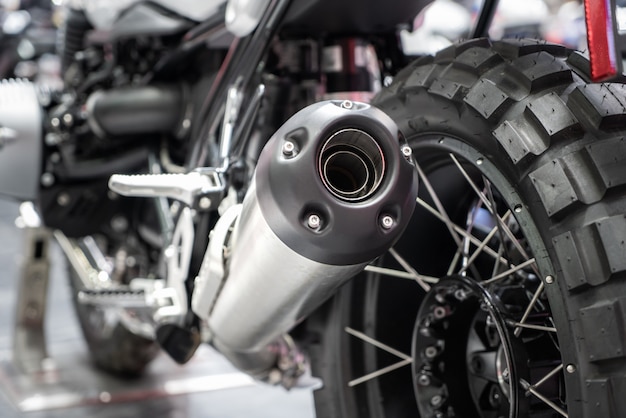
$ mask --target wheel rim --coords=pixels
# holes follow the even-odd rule
[[[519,200],[517,192],[493,164],[478,152],[453,138],[429,135],[413,142],[421,191],[414,219],[402,238],[386,256],[368,268],[368,279],[363,298],[375,305],[365,309],[361,320],[350,324],[361,324],[361,330],[348,327],[346,332],[363,344],[362,367],[353,366],[353,373],[360,375],[349,382],[350,387],[368,386],[355,392],[357,399],[364,393],[377,395],[385,412],[393,414],[392,399],[405,398],[409,384],[421,417],[465,416],[472,417],[567,416],[562,364],[553,319],[541,274],[543,261],[538,262],[532,254],[546,253],[523,203]],[[406,309],[400,316],[413,316],[413,321],[389,318],[401,312],[387,305],[397,305],[397,299],[406,302],[406,284],[396,286],[391,276],[415,281],[413,302],[420,310]],[[440,325],[430,330],[431,337],[422,336],[424,322],[432,319],[438,308],[449,313],[439,318]],[[465,292],[467,299],[461,300],[454,296],[457,291]],[[407,332],[408,322],[412,325],[409,338],[398,335]],[[449,300],[442,302],[439,294],[448,292]],[[435,349],[437,353],[429,359],[426,351]],[[493,332],[495,337],[487,338],[487,332]]]

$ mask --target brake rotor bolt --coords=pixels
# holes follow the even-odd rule
[[[383,215],[380,219],[380,223],[382,228],[386,230],[388,230],[392,228],[395,222],[394,218],[392,216],[388,215]]]
[[[307,226],[311,229],[319,229],[321,225],[321,219],[319,215],[315,214],[310,214],[307,219]]]
[[[431,398],[430,402],[432,406],[437,407],[441,405],[443,401],[443,400],[442,396],[438,395],[436,395]]]
[[[427,348],[426,346],[424,353],[427,358],[431,359],[437,356],[438,352],[437,348],[433,346],[428,346]]]
[[[132,268],[136,266],[137,264],[136,258],[132,256],[128,256],[125,261],[126,266],[130,268]]]
[[[41,183],[44,187],[49,187],[53,185],[55,181],[54,175],[50,173],[46,172],[47,173],[43,173],[40,179]]]
[[[445,308],[440,306],[438,306],[434,308],[433,313],[435,318],[437,319],[441,319],[445,317],[447,312]]]
[[[73,117],[70,113],[66,113],[63,117],[63,121],[66,126],[71,126],[73,122]]]
[[[568,364],[566,367],[566,371],[571,374],[575,372],[576,370],[576,366],[572,364]]]
[[[418,378],[418,383],[422,386],[426,386],[430,385],[431,381],[429,376],[425,374],[420,374]]]
[[[349,100],[345,100],[341,103],[341,107],[345,109],[352,109],[353,107],[353,102]]]
[[[112,229],[116,232],[123,232],[127,230],[128,228],[128,221],[125,217],[121,216],[117,216],[113,218],[112,219],[110,223]]]
[[[60,143],[62,139],[60,135],[56,133],[52,132],[50,132],[45,135],[44,140],[47,146],[54,146],[59,144]]]
[[[492,385],[492,390],[490,391],[489,398],[490,403],[492,407],[497,408],[501,403],[501,398],[500,394],[494,385],[493,387]]]
[[[289,157],[290,157],[294,156],[295,152],[295,145],[294,143],[290,141],[286,141],[283,145],[282,150],[283,155]]]
[[[70,200],[70,196],[66,193],[61,193],[57,198],[57,204],[60,206],[66,206],[69,204]]]
[[[547,277],[546,275],[545,282],[548,284],[552,284],[554,281],[554,277],[550,275],[548,275]]]
[[[209,209],[211,206],[211,199],[205,196],[205,197],[200,198],[199,202],[198,200],[198,205],[200,209],[205,210]]]

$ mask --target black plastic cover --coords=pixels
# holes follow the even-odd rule
[[[113,39],[126,38],[131,38],[143,35],[152,36],[161,36],[181,33],[193,27],[193,23],[179,16],[174,15],[166,10],[161,8],[154,4],[146,3],[140,3],[133,6],[123,13],[116,22],[112,30],[112,35]]]
[[[322,34],[347,35],[370,34],[394,31],[400,24],[410,24],[420,11],[433,0],[354,0],[350,1],[324,0],[297,0],[292,2],[285,21],[284,29],[285,33],[302,34]]]
[[[257,199],[266,222],[282,242],[301,255],[317,262],[334,265],[349,265],[367,262],[383,254],[397,239],[406,226],[415,207],[418,181],[414,164],[401,153],[403,142],[396,125],[384,112],[365,104],[353,103],[351,109],[342,108],[341,101],[327,101],[312,105],[298,112],[283,125],[269,141],[260,156],[255,175]],[[331,194],[322,181],[318,168],[318,158],[325,141],[335,133],[346,128],[359,129],[369,134],[378,144],[383,152],[386,166],[382,181],[374,193],[365,200],[354,202],[343,201]],[[317,214],[321,219],[321,226],[317,229],[310,228],[306,223],[310,214]],[[283,155],[283,145],[287,140],[295,144],[295,156]],[[390,215],[395,223],[388,229],[382,228],[380,220],[383,215]]]
[[[173,132],[179,128],[183,118],[185,106],[183,90],[181,86],[173,85],[125,87],[104,91],[98,91],[91,96],[87,103],[89,122],[97,135],[127,135],[166,132]]]

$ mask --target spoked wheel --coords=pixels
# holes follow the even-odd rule
[[[411,145],[420,181],[418,204],[408,228],[393,248],[340,291],[307,325],[315,338],[310,350],[314,374],[324,379],[324,388],[316,393],[317,417],[617,417],[626,414],[626,403],[617,393],[626,382],[625,338],[620,326],[626,319],[622,305],[626,288],[618,279],[626,273],[626,195],[626,145],[623,139],[626,110],[622,84],[587,84],[583,59],[565,48],[525,41],[491,43],[479,40],[461,44],[419,61],[400,73],[390,88],[381,94],[375,104],[393,117]]]

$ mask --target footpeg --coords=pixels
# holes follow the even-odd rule
[[[193,207],[199,202],[202,209],[208,209],[218,205],[224,195],[225,185],[221,173],[212,169],[205,169],[182,174],[112,175],[109,181],[109,188],[120,195],[136,197],[162,197],[174,199]]]
[[[101,290],[81,290],[78,294],[78,302],[85,305],[97,305],[109,307],[113,306],[123,308],[138,308],[147,306],[145,290],[117,289],[103,289]]]

